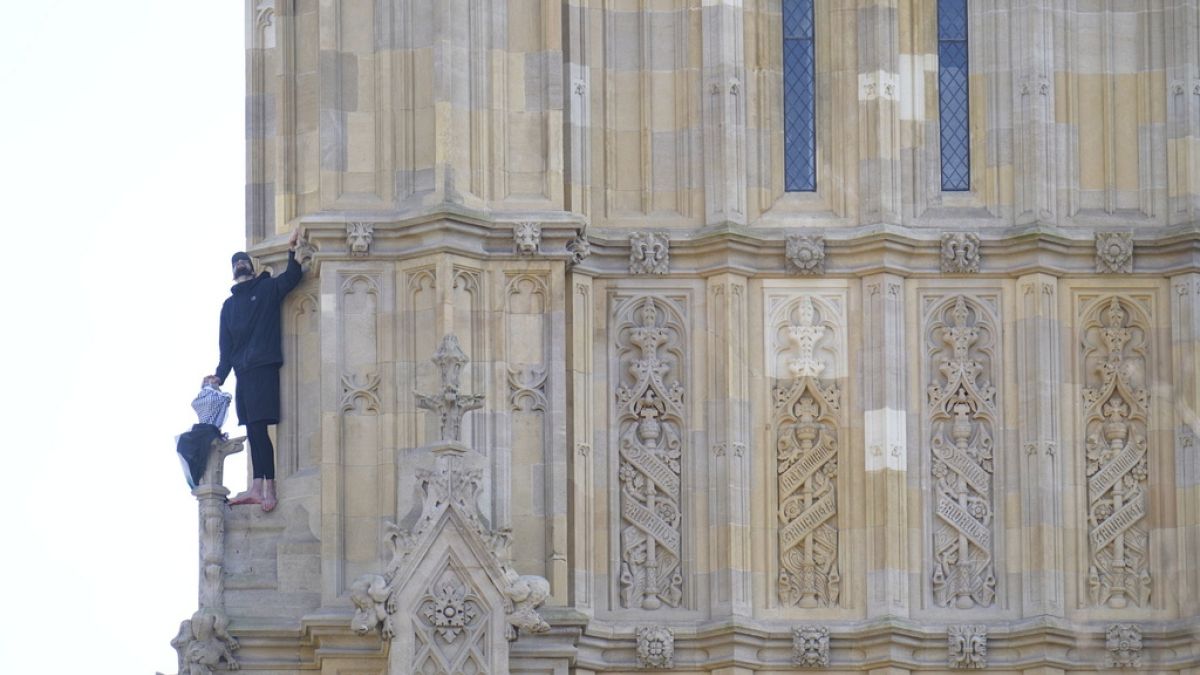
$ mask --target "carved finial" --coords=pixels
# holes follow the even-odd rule
[[[418,408],[428,410],[439,414],[441,421],[439,438],[443,441],[460,441],[461,423],[465,413],[482,407],[484,397],[480,395],[467,395],[459,393],[459,384],[462,368],[468,361],[466,354],[460,349],[456,335],[447,334],[443,338],[432,360],[439,368],[441,383],[441,392],[430,397],[416,393]]]

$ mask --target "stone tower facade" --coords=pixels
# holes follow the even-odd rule
[[[262,265],[280,267],[289,230],[304,228],[311,269],[285,308],[284,414],[277,439],[281,502],[275,513],[220,506],[219,475],[202,488],[202,608],[191,623],[246,670],[293,673],[774,673],[802,670],[896,673],[980,668],[1042,675],[1124,668],[1195,674],[1200,665],[1200,10],[1195,0],[1072,2],[1005,0],[966,3],[963,156],[967,189],[945,189],[945,61],[937,0],[818,0],[809,11],[812,190],[789,190],[789,67],[783,24],[794,0],[249,0],[247,7],[247,240]]]

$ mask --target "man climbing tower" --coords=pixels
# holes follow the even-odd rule
[[[215,374],[205,377],[205,383],[222,384],[232,368],[237,378],[235,405],[239,424],[246,427],[250,446],[253,477],[251,488],[230,500],[231,505],[260,504],[263,511],[272,511],[277,504],[274,476],[274,451],[267,428],[279,422],[280,408],[279,369],[283,362],[281,343],[281,307],[284,297],[300,282],[303,272],[295,257],[301,229],[297,227],[289,240],[288,264],[284,272],[273,278],[267,271],[255,277],[250,257],[244,252],[235,253],[232,258],[234,285],[221,310],[219,339],[220,359]]]

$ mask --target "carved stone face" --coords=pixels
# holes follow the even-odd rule
[[[373,225],[369,223],[351,223],[347,225],[347,243],[351,255],[360,256],[364,256],[368,254],[370,246],[373,241]]]
[[[540,244],[541,234],[541,229],[540,224],[533,222],[521,222],[514,225],[514,243],[518,254],[525,255],[532,255],[537,253]]]

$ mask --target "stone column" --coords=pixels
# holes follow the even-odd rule
[[[909,611],[909,532],[907,471],[906,368],[911,356],[905,349],[904,298],[904,279],[892,274],[880,273],[863,278],[862,353],[861,367],[863,390],[865,469],[867,608],[867,617],[907,616]]]
[[[211,609],[224,612],[224,561],[225,501],[230,492],[223,484],[223,464],[226,456],[243,451],[245,436],[214,443],[209,458],[207,467],[200,483],[192,492],[199,504],[199,592],[198,605],[200,609]]]
[[[1061,332],[1058,317],[1057,279],[1049,274],[1027,274],[1018,279],[1016,328],[1018,396],[1020,415],[1017,425],[1021,450],[1019,458],[1020,476],[1019,481],[1022,518],[1020,523],[1023,563],[1021,567],[1024,612],[1028,615],[1043,614],[1062,616],[1064,610],[1062,476],[1060,389],[1062,382]]]
[[[900,137],[898,106],[899,13],[896,0],[859,0],[857,9],[859,104],[859,194],[861,223],[899,222],[901,218]]]
[[[749,424],[749,373],[747,333],[748,321],[746,278],[737,275],[723,274],[708,278],[709,311],[708,316],[709,379],[706,412],[711,450],[708,480],[709,535],[707,545],[711,555],[713,574],[711,584],[712,611],[722,615],[750,615],[752,611],[751,585],[752,567],[751,554]]]
[[[709,225],[727,223],[746,224],[746,110],[744,81],[743,12],[741,0],[703,0],[701,19],[702,25],[703,93],[702,115],[703,125],[703,165],[705,169],[705,222]]]
[[[567,304],[570,338],[567,347],[567,358],[569,366],[569,420],[572,449],[570,460],[570,499],[573,523],[570,558],[572,580],[571,597],[573,607],[590,615],[594,607],[595,598],[593,561],[596,556],[594,534],[596,523],[596,491],[594,457],[594,412],[596,405],[593,395],[594,379],[593,373],[594,313],[592,277],[579,274],[570,274],[571,297]]]
[[[1170,308],[1175,438],[1176,503],[1180,553],[1179,560],[1193,562],[1178,565],[1178,583],[1170,594],[1179,599],[1181,616],[1195,616],[1200,613],[1200,567],[1193,561],[1200,560],[1200,440],[1200,356],[1200,274],[1188,273],[1172,277]],[[1161,588],[1171,588],[1173,582],[1167,581]]]

